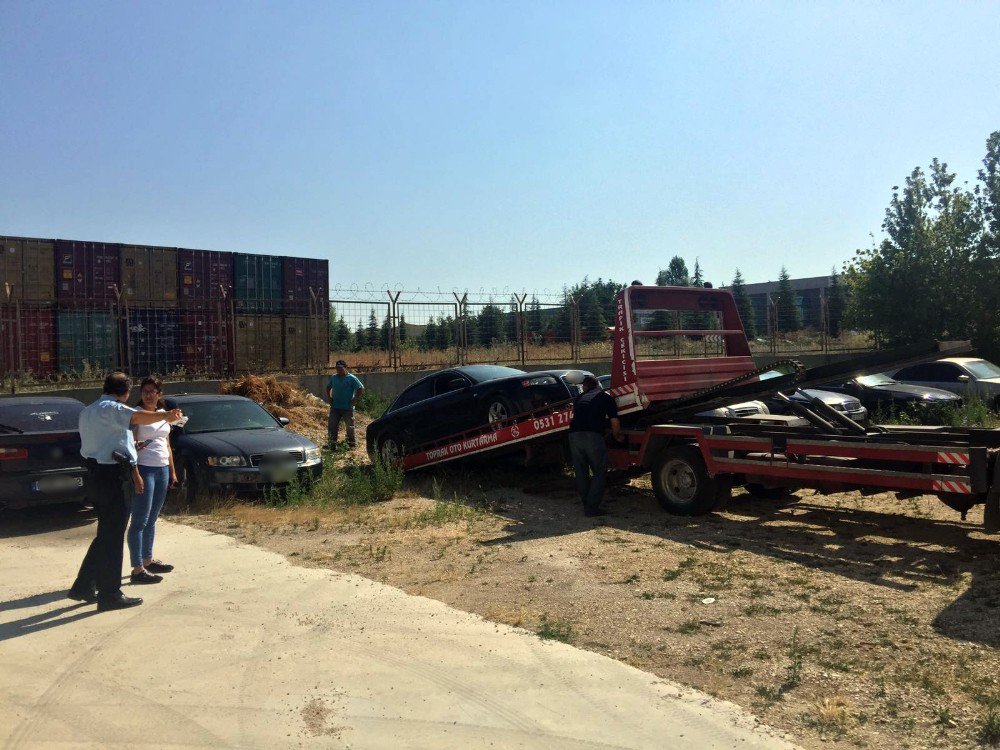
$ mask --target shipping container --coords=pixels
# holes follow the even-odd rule
[[[233,284],[233,253],[186,249],[178,249],[177,255],[178,271],[179,296],[182,305],[188,309],[211,309],[205,302],[212,300],[218,300],[231,295]]]
[[[328,292],[328,260],[285,257],[283,265],[284,311],[287,316],[329,315]]]
[[[20,303],[18,313],[18,351],[17,370],[23,373],[42,378],[54,374],[56,362],[55,351],[56,334],[55,325],[55,314],[53,305]]]
[[[52,302],[55,298],[55,244],[52,240],[6,237],[0,239],[0,300],[7,301]],[[6,294],[5,283],[10,285],[10,297]]]
[[[118,367],[120,346],[120,335],[117,324],[117,317],[110,308],[95,309],[91,308],[59,308],[56,315],[57,357],[59,371],[97,378]]]
[[[120,287],[120,244],[56,240],[56,294],[59,301],[73,301],[83,303],[90,303],[100,301],[113,301],[117,299]]]
[[[221,304],[216,304],[214,310],[203,309],[199,310],[182,309],[179,311],[180,361],[186,375],[199,374],[229,374],[232,370],[232,345],[231,316],[221,313]]]
[[[279,256],[253,255],[237,253],[234,258],[234,297],[237,313],[252,314],[280,314],[282,310],[283,282],[283,258]]]
[[[274,372],[281,370],[283,351],[283,322],[281,316],[253,315],[236,315],[234,320],[235,324],[235,372]]]
[[[180,345],[178,312],[176,310],[159,308],[127,308],[124,313],[126,369],[134,378],[141,378],[154,373],[160,375],[172,375],[181,368],[179,355]]]
[[[176,307],[178,294],[178,268],[177,249],[171,248],[148,246],[123,245],[121,249],[121,267],[120,272],[122,299],[131,307],[145,307],[168,308]]]
[[[284,365],[287,370],[296,370],[328,367],[329,347],[328,320],[321,317],[287,316],[284,320]]]

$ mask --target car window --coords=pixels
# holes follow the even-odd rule
[[[954,364],[939,362],[933,362],[913,366],[903,369],[896,375],[896,379],[904,381],[945,382],[956,382],[961,371]]]
[[[451,371],[439,375],[434,378],[434,395],[441,395],[452,391],[459,390],[471,384],[469,380],[458,373]]]
[[[965,364],[966,369],[977,379],[990,378],[1000,378],[1000,368],[990,362],[983,360],[969,362]]]
[[[463,367],[463,373],[477,383],[487,382],[491,380],[525,374],[524,370],[517,369],[504,366],[490,365],[475,365]]]
[[[60,401],[25,403],[5,403],[0,400],[0,432],[43,432],[69,430],[78,430],[78,417],[85,405],[74,401]]]
[[[182,409],[188,420],[184,427],[185,432],[189,434],[246,429],[276,429],[279,425],[274,418],[257,403],[249,400],[222,399],[210,401],[189,402],[182,405]]]
[[[433,396],[433,378],[426,378],[411,386],[400,394],[394,402],[388,411],[392,412],[430,398]]]

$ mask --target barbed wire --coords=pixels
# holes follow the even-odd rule
[[[529,301],[536,300],[541,303],[556,304],[563,302],[564,294],[562,290],[554,291],[547,288],[532,290],[525,287],[518,289],[510,286],[498,287],[460,288],[455,286],[447,290],[437,287],[432,289],[418,288],[408,288],[402,284],[391,284],[377,285],[373,283],[331,284],[329,295],[331,302],[347,302],[380,303],[387,301],[390,295],[394,296],[399,293],[399,302],[453,302],[464,297],[468,302],[483,303],[495,302],[500,304],[508,302],[518,296],[524,296]]]

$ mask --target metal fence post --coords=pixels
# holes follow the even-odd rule
[[[767,297],[768,313],[768,331],[770,342],[770,353],[773,355],[777,353],[778,325],[778,316],[776,303],[769,294]]]
[[[457,361],[460,366],[467,364],[467,320],[466,322],[467,311],[468,292],[463,293],[460,298],[456,292],[452,292],[456,302],[456,333]]]
[[[826,297],[825,290],[820,289],[820,346],[821,350],[824,354],[829,353],[829,313],[828,302]]]
[[[394,296],[391,291],[387,290],[386,293],[390,300],[388,318],[389,316],[389,339],[387,343],[389,350],[389,366],[394,371],[398,371],[401,364],[401,355],[398,336],[398,301],[402,291],[397,291]]]
[[[522,366],[526,364],[527,356],[527,330],[524,308],[524,304],[527,298],[527,292],[520,296],[514,292],[514,298],[517,304],[516,317],[516,330],[519,348],[520,360]]]
[[[579,300],[574,298],[569,298],[569,302],[571,307],[570,312],[571,332],[571,348],[572,360],[575,365],[580,362],[581,341],[581,324],[579,310]]]

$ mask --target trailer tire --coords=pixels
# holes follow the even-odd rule
[[[792,494],[792,489],[782,486],[770,487],[757,483],[746,483],[744,486],[748,494],[756,499],[765,500],[787,500]]]
[[[940,493],[938,496],[942,503],[954,510],[962,514],[963,521],[968,511],[977,504],[983,501],[980,495],[956,493]]]
[[[704,515],[722,507],[729,498],[731,485],[722,478],[709,476],[700,452],[692,446],[682,445],[668,448],[654,461],[651,474],[653,490],[661,507],[674,515],[693,516]]]

